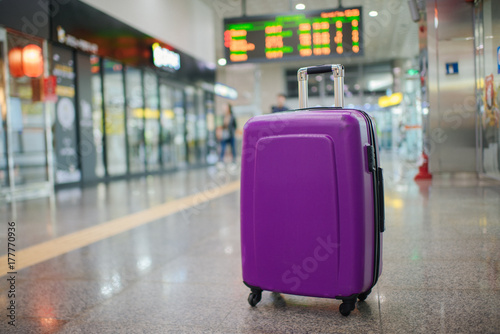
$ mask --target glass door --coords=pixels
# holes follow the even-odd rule
[[[186,132],[187,154],[187,162],[192,165],[197,163],[198,148],[197,141],[197,125],[198,115],[196,110],[195,99],[195,90],[193,86],[189,86],[185,88],[186,100]]]
[[[207,140],[207,154],[206,159],[208,164],[214,164],[218,161],[217,146],[217,142],[215,130],[215,121],[214,98],[214,94],[209,92],[204,92],[204,97],[206,112],[206,118]]]
[[[174,89],[174,104],[175,126],[176,130],[174,142],[175,144],[176,158],[177,166],[184,166],[187,161],[187,154],[186,131],[186,123],[185,125],[186,113],[184,99],[184,91],[181,89]]]
[[[107,171],[109,176],[120,176],[126,174],[127,170],[126,153],[125,122],[125,107],[124,78],[122,64],[106,59],[103,61],[104,81],[105,121],[105,148]]]
[[[129,164],[129,170],[131,174],[145,172],[145,154],[144,131],[144,104],[142,84],[142,74],[140,69],[131,67],[127,67],[125,73],[126,82],[127,112],[127,136]]]
[[[7,145],[7,112],[6,89],[6,82],[5,63],[4,56],[6,45],[5,40],[1,37],[5,37],[5,31],[0,28],[0,189],[5,189],[9,184],[9,174],[7,160],[8,162]]]
[[[478,166],[482,166],[480,172],[500,180],[500,75],[500,18],[497,14],[500,10],[500,2],[491,0],[485,0],[475,2],[475,45],[477,108],[478,106],[477,125]]]
[[[6,192],[8,197],[24,198],[46,196],[52,191],[52,172],[49,166],[49,155],[52,150],[48,145],[50,134],[49,120],[50,116],[42,99],[42,86],[43,74],[48,68],[46,53],[46,43],[41,40],[29,37],[9,31],[6,35],[4,29],[3,34],[2,50],[4,63],[10,58],[10,63],[3,67],[7,69],[8,73],[2,73],[0,100],[2,119],[3,154],[7,156],[7,160],[11,165],[3,163],[0,166],[4,175],[1,179],[10,187]],[[22,52],[29,52],[35,60],[37,65],[26,68],[22,66],[18,55]],[[8,177],[8,181],[4,178]]]
[[[92,103],[93,138],[96,154],[96,158],[95,175],[99,178],[103,178],[105,175],[105,170],[103,157],[104,153],[103,138],[104,134],[103,121],[103,111],[102,107],[103,103],[100,60],[98,56],[90,56],[91,74],[91,81]]]
[[[155,73],[149,70],[145,70],[144,75],[145,109],[145,133],[146,153],[147,165],[148,171],[156,171],[160,169],[160,112],[158,108],[159,104],[158,95],[158,79]]]
[[[196,130],[197,154],[197,163],[203,164],[206,162],[207,154],[207,139],[208,135],[207,130],[207,118],[206,113],[204,92],[200,87],[196,91],[196,107],[197,111]]]
[[[161,120],[161,149],[163,168],[168,170],[176,167],[176,148],[174,140],[175,140],[177,131],[176,121],[176,115],[174,111],[174,92],[173,88],[162,82],[159,86],[160,104],[160,108],[161,112],[160,116]]]

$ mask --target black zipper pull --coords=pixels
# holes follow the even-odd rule
[[[373,146],[367,146],[367,150],[368,166],[368,170],[371,172],[375,172],[376,170],[375,151]]]
[[[385,230],[385,215],[384,194],[384,189],[383,172],[382,168],[379,167],[377,170],[378,182],[378,203],[379,211],[378,209],[379,219],[379,228],[380,232],[384,232]]]

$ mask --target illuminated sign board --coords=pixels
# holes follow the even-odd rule
[[[403,94],[399,92],[400,93],[395,93],[389,96],[383,96],[379,98],[378,103],[380,107],[386,107],[393,106],[397,105],[401,103],[403,99]]]
[[[57,38],[59,43],[65,44],[71,47],[83,50],[83,51],[96,54],[99,50],[97,44],[81,39],[66,33],[65,29],[60,26],[57,26]]]
[[[315,11],[282,15],[230,18],[224,20],[224,44],[226,59],[233,63],[295,59],[318,57],[353,56],[362,55],[363,51],[362,44],[362,34],[361,7]]]
[[[168,49],[161,47],[159,43],[154,43],[152,46],[152,52],[153,62],[156,67],[177,70],[179,70],[181,66],[180,59],[180,55],[177,53]]]
[[[237,91],[233,88],[226,85],[220,83],[216,83],[214,86],[214,91],[216,95],[229,99],[233,100],[237,99],[238,95]]]

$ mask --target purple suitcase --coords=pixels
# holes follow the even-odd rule
[[[382,170],[379,165],[375,128],[371,118],[363,111],[343,108],[343,87],[344,67],[340,65],[325,65],[303,68],[298,71],[300,110],[257,116],[249,120],[244,127],[242,156],[241,199],[241,238],[243,277],[244,282],[251,290],[248,300],[252,307],[260,301],[263,290],[298,295],[341,299],[340,313],[347,316],[355,308],[356,300],[365,300],[381,273],[382,233],[384,229],[384,210]],[[307,108],[307,74],[333,72],[335,86],[335,108]]]

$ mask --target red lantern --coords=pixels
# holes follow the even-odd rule
[[[20,77],[24,76],[23,66],[22,61],[22,51],[23,51],[21,47],[15,47],[10,50],[8,55],[9,67],[10,72],[13,77]]]
[[[22,63],[24,74],[29,77],[36,78],[43,74],[44,67],[42,49],[38,46],[33,44],[29,44],[23,48],[22,53]]]

